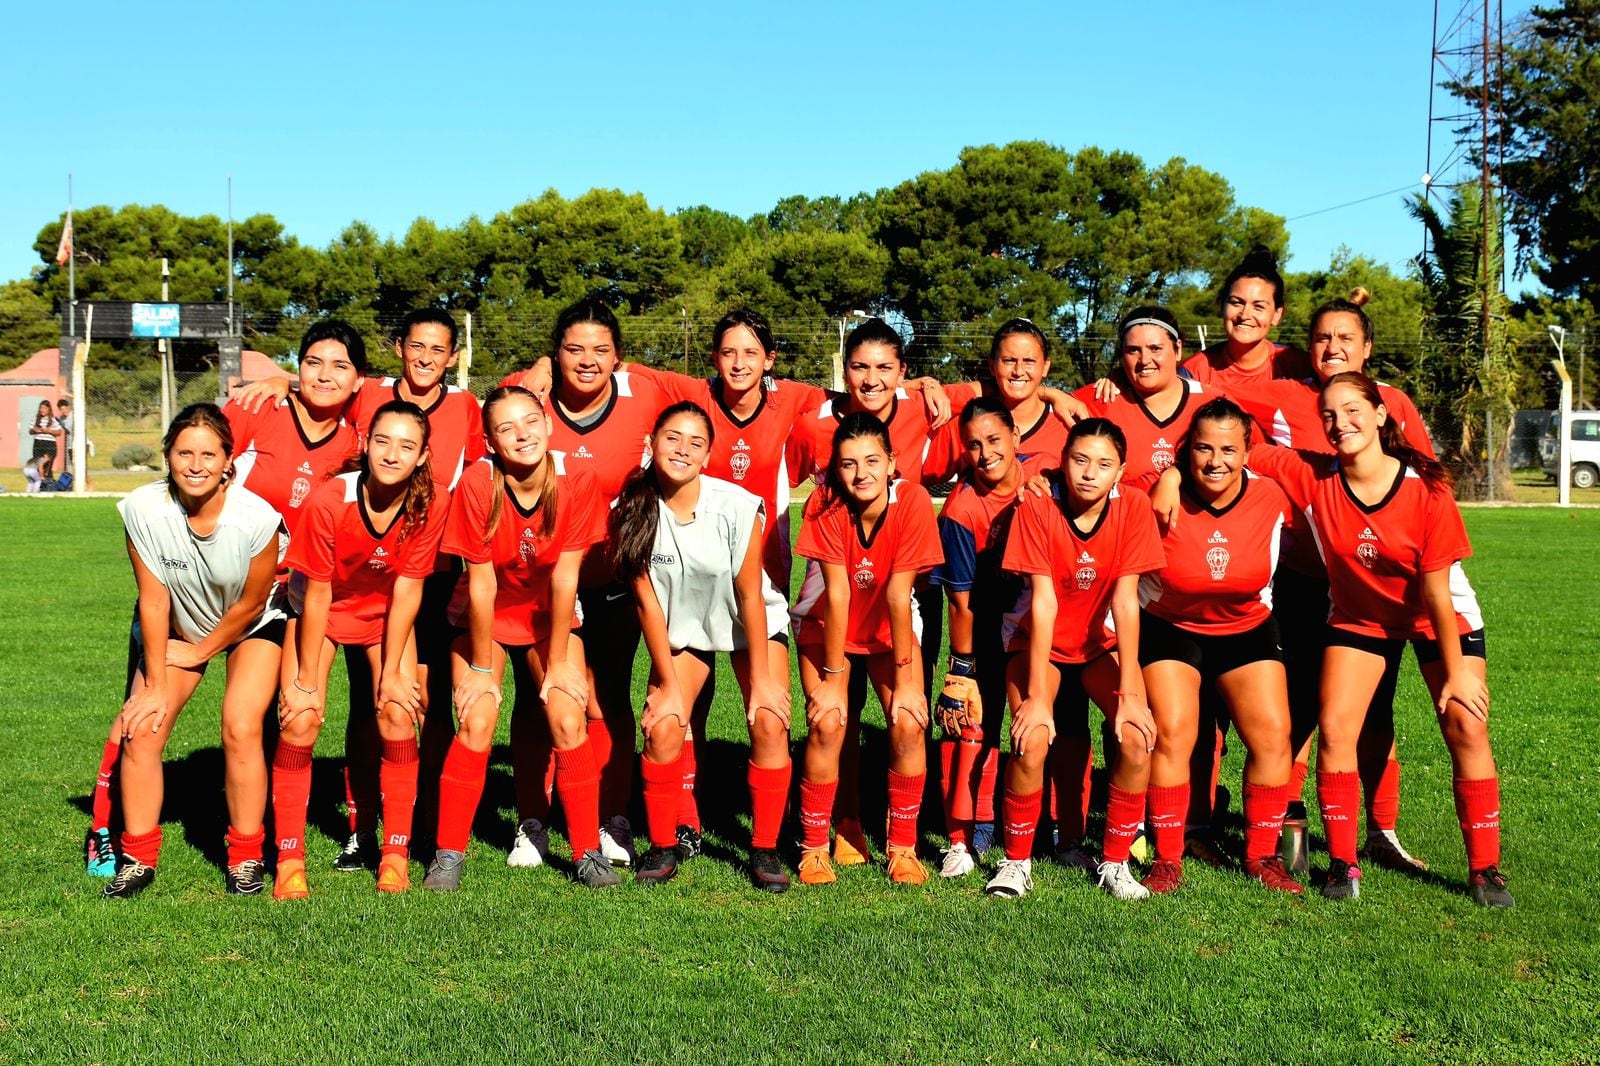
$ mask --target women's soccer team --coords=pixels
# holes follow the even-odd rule
[[[988,895],[1017,898],[1032,891],[1035,855],[1048,854],[1125,901],[1180,889],[1186,857],[1231,866],[1215,829],[1229,800],[1217,777],[1228,730],[1244,745],[1241,872],[1269,890],[1303,893],[1309,748],[1330,861],[1317,883],[1330,900],[1359,896],[1363,863],[1424,870],[1399,842],[1393,698],[1405,643],[1411,643],[1450,754],[1471,899],[1487,907],[1513,904],[1499,865],[1499,783],[1489,739],[1484,622],[1461,564],[1471,550],[1448,478],[1409,399],[1363,374],[1373,336],[1361,291],[1313,312],[1306,351],[1269,340],[1283,312],[1283,284],[1270,255],[1257,249],[1226,278],[1218,298],[1227,340],[1186,359],[1177,319],[1163,307],[1136,307],[1120,322],[1113,374],[1071,395],[1049,387],[1050,341],[1027,319],[1007,321],[992,338],[987,381],[951,384],[908,377],[900,333],[870,318],[846,338],[841,394],[771,376],[778,346],[760,314],[735,310],[716,323],[709,380],[624,362],[621,325],[602,301],[583,299],[558,316],[548,358],[477,399],[444,381],[457,356],[456,323],[441,309],[413,311],[397,331],[398,378],[370,379],[362,336],[340,321],[316,322],[302,338],[297,382],[253,385],[228,403],[183,409],[162,440],[168,475],[119,504],[137,589],[125,700],[103,749],[85,857],[108,897],[132,897],[154,883],[161,853],[162,749],[213,658],[228,672],[220,716],[228,817],[226,890],[247,895],[271,888],[278,900],[310,896],[306,834],[314,754],[338,649],[350,682],[343,779],[350,834],[331,869],[374,869],[379,892],[407,891],[414,850],[430,855],[422,888],[459,890],[510,670],[515,683],[508,719],[517,824],[507,864],[533,868],[551,861],[552,806],[559,801],[574,881],[589,887],[669,880],[703,849],[696,742],[705,738],[719,652],[729,657],[748,725],[749,879],[764,892],[834,883],[837,867],[871,861],[861,802],[862,714],[875,695],[887,732],[884,868],[893,883],[969,878],[984,863]],[[939,802],[947,846],[932,869],[919,853],[924,796]],[[806,574],[791,598],[790,492],[812,481],[793,546]],[[1105,761],[1101,838],[1089,841],[1095,733]],[[649,666],[645,700],[635,707],[631,669],[642,641]],[[949,653],[941,685],[935,667],[946,619]],[[952,486],[937,511],[930,486]]]

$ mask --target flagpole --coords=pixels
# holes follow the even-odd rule
[[[69,249],[68,257],[69,279],[69,325],[68,336],[75,336],[75,320],[76,302],[75,279],[75,247]],[[68,179],[68,193],[67,232],[71,234],[73,223],[73,202],[72,175],[69,170]]]

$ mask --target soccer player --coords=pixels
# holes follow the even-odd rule
[[[1024,497],[1013,520],[1001,566],[1025,577],[1027,593],[1008,617],[1007,649],[1012,652],[1007,679],[1013,753],[1007,768],[1003,813],[1005,855],[985,890],[993,895],[1016,898],[1032,890],[1031,851],[1041,809],[1046,755],[1060,728],[1087,739],[1087,701],[1092,698],[1110,722],[1119,753],[1112,770],[1102,858],[1096,869],[1100,886],[1121,900],[1149,896],[1129,867],[1130,851],[1143,815],[1156,728],[1147,704],[1139,664],[1138,576],[1161,568],[1164,560],[1148,498],[1137,489],[1121,484],[1128,449],[1121,429],[1104,418],[1089,418],[1074,425],[1050,497]],[[1108,609],[1116,627],[1113,634],[1105,626]]]
[[[1190,802],[1190,758],[1198,736],[1202,685],[1215,685],[1248,751],[1244,768],[1245,872],[1268,887],[1297,894],[1304,890],[1285,869],[1276,849],[1289,793],[1291,758],[1288,696],[1276,624],[1271,613],[1273,576],[1278,558],[1279,535],[1291,508],[1277,484],[1244,469],[1250,442],[1250,418],[1231,400],[1217,397],[1197,410],[1173,470],[1180,484],[1180,514],[1163,535],[1164,566],[1141,577],[1140,659],[1149,703],[1158,730],[1147,799],[1156,860],[1142,883],[1153,893],[1171,892],[1181,884],[1185,821]]]
[[[945,502],[938,521],[944,558],[929,579],[944,588],[949,604],[950,662],[944,693],[937,707],[943,736],[939,746],[941,785],[949,844],[939,873],[948,879],[971,873],[985,846],[975,840],[975,824],[989,823],[991,835],[1000,735],[1004,717],[1006,652],[1002,635],[1003,616],[1021,596],[1022,582],[999,565],[1025,479],[1060,464],[1061,453],[1018,457],[1020,436],[1011,411],[998,398],[978,397],[965,404],[957,422],[967,455],[966,473]],[[976,691],[983,708],[980,718],[972,720],[962,691]]]
[[[942,561],[931,499],[917,483],[899,478],[890,428],[867,412],[852,412],[841,419],[830,443],[825,485],[808,500],[796,552],[810,560],[798,602],[793,610],[809,730],[800,793],[802,844],[799,878],[803,884],[827,884],[836,880],[828,852],[828,832],[841,770],[840,752],[865,703],[865,684],[851,685],[854,676],[869,679],[885,711],[889,735],[887,868],[891,880],[918,885],[929,875],[916,856],[917,822],[925,780],[928,709],[921,661],[922,623],[911,602],[915,579]]]
[[[1272,380],[1305,378],[1310,372],[1307,353],[1295,347],[1272,342],[1270,334],[1283,318],[1285,286],[1273,253],[1261,245],[1255,246],[1225,278],[1217,298],[1226,336],[1225,340],[1191,356],[1181,365],[1184,372],[1195,380],[1215,386],[1237,400],[1251,397],[1257,388]]]
[[[1331,376],[1320,391],[1326,435],[1334,456],[1259,445],[1250,453],[1250,465],[1276,479],[1297,507],[1309,510],[1328,572],[1331,600],[1318,729],[1317,789],[1332,862],[1322,895],[1338,900],[1360,895],[1356,814],[1361,793],[1356,750],[1363,720],[1385,674],[1412,643],[1453,763],[1456,808],[1466,846],[1470,896],[1481,906],[1509,907],[1514,901],[1498,868],[1500,803],[1497,774],[1488,731],[1489,700],[1482,615],[1459,564],[1471,551],[1445,468],[1410,445],[1374,383],[1362,374],[1346,372]]]
[[[651,440],[651,463],[628,477],[610,520],[618,576],[631,585],[653,674],[641,722],[646,737],[640,768],[651,848],[637,861],[636,878],[658,884],[675,876],[681,858],[682,812],[688,792],[682,763],[692,708],[711,675],[715,652],[728,652],[744,695],[752,749],[747,775],[753,814],[750,877],[758,889],[785,892],[790,882],[776,848],[792,772],[788,748],[790,713],[786,604],[762,568],[764,505],[759,498],[731,483],[701,473],[715,444],[711,416],[696,404],[683,402],[667,407],[655,422]]]
[[[115,728],[122,739],[120,790],[124,822],[120,866],[103,892],[108,897],[134,897],[154,881],[162,841],[163,751],[178,716],[199,685],[211,658],[227,655],[227,681],[222,703],[221,724],[229,815],[226,886],[230,893],[257,894],[264,886],[262,850],[268,782],[262,744],[262,721],[276,685],[285,614],[270,600],[280,553],[281,519],[269,504],[234,481],[231,431],[220,410],[210,403],[184,407],[166,430],[162,445],[168,472],[165,480],[134,490],[119,505],[139,596],[130,641],[131,683]]]
[[[351,719],[374,716],[382,743],[380,774],[384,835],[376,880],[379,891],[399,894],[409,887],[408,857],[418,777],[418,734],[426,709],[426,666],[419,664],[414,629],[426,579],[432,572],[448,503],[438,494],[429,466],[429,422],[420,407],[398,399],[379,408],[366,428],[358,470],[342,474],[314,490],[284,562],[292,571],[290,594],[297,618],[290,620],[280,688],[281,737],[275,754],[273,803],[279,855],[273,895],[277,900],[306,898],[305,836],[313,747],[326,714],[327,680],[337,648],[365,659],[375,686],[350,689]]]
[[[604,503],[585,469],[569,469],[564,456],[549,449],[550,417],[530,392],[518,386],[502,386],[490,392],[482,408],[489,458],[468,468],[456,488],[440,550],[463,558],[466,570],[451,604],[450,619],[462,631],[451,647],[456,706],[460,724],[443,766],[436,853],[422,887],[443,892],[458,889],[472,821],[484,788],[489,753],[499,717],[501,684],[508,660],[517,680],[511,732],[518,737],[533,728],[524,718],[542,716],[555,748],[555,786],[562,798],[578,881],[592,888],[620,882],[599,850],[599,772],[584,724],[589,688],[576,608],[579,572],[588,546],[603,539]],[[549,846],[543,765],[515,767],[519,823],[516,845],[529,851],[525,865],[541,865]]]

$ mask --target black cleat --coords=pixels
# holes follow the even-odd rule
[[[786,892],[790,886],[789,875],[776,849],[758,849],[751,852],[749,864],[749,874],[753,884],[763,891],[775,894]]]
[[[655,884],[663,883],[671,879],[676,875],[679,863],[679,855],[676,847],[668,848],[653,847],[640,856],[635,866],[635,880],[641,882]]]
[[[1469,880],[1470,893],[1473,900],[1479,907],[1508,908],[1514,906],[1514,899],[1508,889],[1506,878],[1494,865],[1473,873]]]
[[[375,867],[378,855],[378,848],[376,834],[367,832],[352,832],[348,838],[343,848],[332,864],[335,871],[347,873],[354,873]]]
[[[225,875],[226,893],[236,895],[258,895],[263,891],[265,883],[265,863],[257,858],[243,861],[227,868]]]
[[[686,861],[702,854],[704,850],[704,840],[700,831],[686,825],[679,825],[676,830],[676,836],[677,842],[676,849],[679,861]]]
[[[129,858],[103,890],[103,896],[107,898],[131,898],[137,895],[152,884],[156,875],[156,869],[133,859]]]
[[[1358,866],[1336,859],[1332,859],[1327,878],[1321,889],[1321,893],[1324,898],[1332,900],[1354,899],[1359,897],[1361,872]]]

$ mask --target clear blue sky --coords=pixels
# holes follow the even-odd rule
[[[638,191],[667,210],[702,202],[743,216],[766,210],[784,194],[852,194],[953,165],[962,146],[1025,139],[1130,150],[1153,162],[1177,155],[1226,176],[1240,200],[1290,218],[1292,266],[1323,266],[1339,244],[1400,267],[1421,245],[1399,193],[1310,217],[1297,217],[1418,182],[1424,170],[1433,6],[1421,0],[1351,0],[1343,5],[1041,2],[1000,5],[937,3],[423,4],[419,3],[115,4],[95,0],[69,8],[33,3],[9,10],[0,59],[9,163],[0,173],[0,278],[23,277],[39,260],[30,248],[41,226],[64,210],[66,171],[74,171],[76,204],[162,203],[182,213],[225,213],[225,178],[233,176],[235,217],[270,212],[303,241],[321,246],[354,218],[396,235],[419,215],[449,226],[473,214],[489,216],[552,186],[569,197],[596,186]]]

